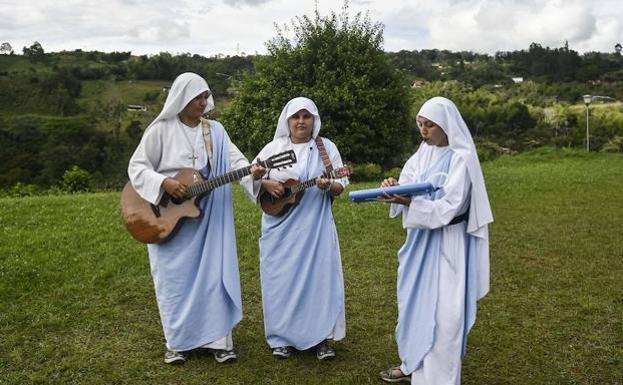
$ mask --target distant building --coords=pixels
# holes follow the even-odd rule
[[[147,111],[147,106],[143,105],[127,105],[127,110],[130,111]]]
[[[524,79],[523,77],[511,77],[512,81],[516,84],[523,83]]]

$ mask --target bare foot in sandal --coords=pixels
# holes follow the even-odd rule
[[[400,367],[396,366],[398,367],[393,367],[379,373],[381,379],[386,382],[395,383],[402,382],[406,382],[410,383],[411,379],[410,375],[406,375],[401,371]]]

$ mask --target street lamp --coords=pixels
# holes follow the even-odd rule
[[[586,107],[586,151],[588,152],[590,151],[589,132],[589,106],[591,102],[593,97],[591,95],[587,94],[582,96]]]
[[[590,95],[586,94],[588,95],[583,95],[583,99],[586,106],[586,148],[587,152],[590,151],[589,138],[589,106],[592,101],[597,100],[602,100],[615,101],[617,100],[613,98],[608,96],[592,95]]]

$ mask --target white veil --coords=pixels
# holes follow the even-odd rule
[[[312,133],[312,138],[315,138],[319,133],[321,125],[321,121],[317,107],[311,99],[304,97],[297,97],[290,100],[284,107],[280,115],[273,140],[282,137],[290,137],[290,132],[288,124],[288,118],[300,110],[305,109],[311,113],[314,117],[314,125]]]
[[[467,126],[454,103],[449,99],[442,97],[433,97],[424,103],[417,115],[427,118],[441,127],[448,137],[449,147],[465,161],[472,187],[469,216],[467,230],[471,235],[481,236],[481,229],[493,220],[492,214],[482,172],[473,139]]]
[[[210,91],[208,84],[202,77],[194,73],[187,72],[181,74],[174,80],[162,110],[158,116],[150,123],[147,129],[155,124],[156,122],[174,117],[181,112],[190,101],[200,94],[206,91]],[[204,110],[204,114],[214,108],[214,100],[211,94],[208,99],[206,108]]]

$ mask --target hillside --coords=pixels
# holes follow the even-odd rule
[[[210,115],[218,119],[236,96],[236,88],[253,74],[256,60],[271,58],[254,56],[213,57],[185,54],[174,56],[168,53],[149,56],[134,56],[127,52],[84,52],[80,50],[46,53],[41,46],[30,49],[26,55],[0,55],[0,189],[6,189],[18,183],[48,187],[59,183],[65,171],[76,165],[93,175],[96,187],[118,187],[124,178],[126,163],[148,122],[156,116],[166,96],[164,91],[176,75],[185,71],[197,72],[207,79],[215,95],[217,108]],[[623,101],[623,60],[619,54],[591,53],[580,55],[566,47],[550,49],[533,43],[527,50],[499,53],[493,56],[462,52],[432,50],[391,52],[385,54],[401,75],[404,86],[411,90],[412,100],[405,100],[414,110],[428,97],[442,95],[451,98],[459,107],[486,159],[505,153],[547,145],[582,148],[586,141],[586,117],[582,94],[605,95],[615,100]],[[591,150],[623,151],[623,104],[597,101],[591,105]],[[409,149],[417,144],[417,135],[412,128],[404,127]],[[408,152],[397,154],[394,164],[383,165],[387,167],[399,166]],[[138,111],[129,109],[128,105],[135,105]],[[48,127],[55,127],[53,136]],[[281,105],[280,99],[272,104]]]

